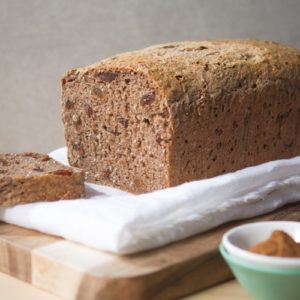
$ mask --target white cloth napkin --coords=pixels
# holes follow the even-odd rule
[[[285,204],[295,202],[300,199],[300,156],[291,159],[274,161],[212,178],[186,183],[179,186],[140,195],[134,195],[115,189],[94,184],[86,183],[87,193],[87,199],[56,201],[19,205],[7,208],[0,208],[0,219],[6,222],[33,229],[50,234],[55,235],[99,249],[121,254],[127,254],[158,247],[193,235],[212,228],[228,221],[255,216],[271,211]],[[53,158],[67,165],[66,148],[62,148],[50,153]]]

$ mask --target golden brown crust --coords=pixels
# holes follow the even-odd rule
[[[172,43],[157,45],[140,50],[121,54],[84,68],[80,68],[68,71],[63,77],[62,82],[73,78],[105,69],[110,70],[126,70],[145,74],[158,84],[167,99],[172,102],[186,94],[191,94],[196,86],[209,93],[217,92],[221,88],[225,87],[228,92],[237,90],[240,79],[244,80],[258,71],[261,75],[260,82],[270,81],[270,76],[292,80],[298,80],[298,74],[299,70],[294,70],[297,65],[299,69],[300,59],[300,54],[299,50],[274,42],[268,41],[250,40],[244,39],[242,40],[220,40],[192,41]]]
[[[67,167],[59,163],[52,159],[47,155],[32,152],[16,154],[0,154],[0,205],[8,206],[23,203],[28,203],[38,201],[48,201],[64,199],[73,199],[85,196],[84,185],[84,175],[83,171],[76,168]]]

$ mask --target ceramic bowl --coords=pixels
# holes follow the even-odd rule
[[[274,257],[252,253],[246,250],[259,242],[266,240],[274,230],[283,230],[293,237],[299,243],[300,223],[294,222],[270,221],[272,222],[264,222],[252,223],[236,227],[226,233],[223,237],[220,247],[220,252],[231,269],[236,278],[249,294],[256,300],[300,300],[300,258],[288,258]]]
[[[230,255],[241,259],[250,263],[258,263],[262,266],[270,267],[289,268],[300,269],[300,258],[290,258],[274,257],[252,253],[246,250],[250,247],[269,238],[269,237],[274,230],[282,230],[289,234],[295,241],[300,242],[300,222],[278,221],[270,221],[268,222],[261,222],[251,223],[235,227],[224,234],[222,239],[222,243]]]

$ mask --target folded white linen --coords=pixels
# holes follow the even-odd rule
[[[139,195],[134,195],[109,187],[86,183],[87,195],[86,199],[54,201],[19,205],[7,208],[0,208],[0,220],[10,223],[58,236],[99,249],[120,254],[128,254],[154,248],[174,242],[204,231],[226,222],[258,215],[271,211],[285,204],[295,202],[300,199],[300,156],[290,159],[274,161],[208,179],[190,182],[174,187]],[[50,153],[51,157],[67,165],[66,148],[61,148]]]

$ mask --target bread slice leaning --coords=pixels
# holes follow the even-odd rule
[[[79,169],[65,166],[52,159],[47,155],[35,153],[27,153],[13,154],[0,154],[0,205],[5,206],[9,206],[22,203],[27,203],[39,201],[48,201],[64,199],[73,199],[85,196],[84,179],[84,172]]]

